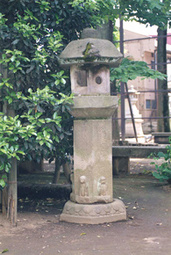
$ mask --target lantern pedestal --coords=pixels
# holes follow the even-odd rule
[[[111,117],[117,105],[117,98],[109,96],[81,96],[74,98],[74,105],[71,114],[75,117],[74,124],[74,173],[72,177],[72,192],[70,196],[70,200],[65,205],[62,213],[60,217],[61,221],[90,224],[94,224],[117,221],[126,219],[126,211],[123,202],[117,199],[113,199],[113,188],[112,165],[112,121]]]
[[[69,201],[65,204],[63,211],[60,217],[60,220],[63,221],[74,223],[85,224],[99,224],[112,222],[121,221],[126,219],[126,214],[125,207],[122,201],[117,199],[114,199],[114,201],[110,203],[105,204],[99,203],[101,204],[80,204]]]

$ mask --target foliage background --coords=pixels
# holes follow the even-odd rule
[[[60,163],[64,160],[67,153],[72,153],[72,119],[69,113],[69,105],[72,104],[72,96],[70,91],[69,78],[69,73],[62,71],[58,63],[58,57],[61,51],[71,40],[78,39],[83,28],[88,26],[93,23],[91,10],[84,11],[83,7],[77,5],[73,6],[69,0],[58,1],[8,0],[0,1],[0,62],[1,66],[0,89],[1,111],[0,135],[1,153],[1,170],[8,172],[10,168],[9,159],[14,156],[19,160],[23,158],[29,160],[34,159],[39,160],[43,157],[50,160],[57,159]],[[4,181],[1,181],[1,185],[4,185]],[[4,174],[2,178],[6,178]]]
[[[114,24],[117,17],[121,13],[130,17],[134,14],[141,21],[139,17],[144,15],[144,22],[149,22],[148,13],[141,13],[142,6],[144,1],[102,0],[93,1],[91,0],[76,0],[72,1],[66,0],[55,1],[35,0],[4,0],[0,2],[0,67],[1,71],[0,82],[1,117],[0,126],[1,166],[0,171],[5,170],[6,173],[10,170],[9,159],[14,157],[19,160],[23,158],[34,159],[39,160],[43,157],[50,161],[55,159],[59,166],[65,160],[68,153],[72,153],[72,119],[69,113],[69,107],[72,103],[72,97],[70,89],[69,77],[69,73],[62,71],[58,63],[58,57],[63,48],[71,41],[80,38],[80,34],[84,27],[93,27],[110,21]],[[133,79],[140,74],[139,67],[143,73],[143,77],[156,76],[149,70],[145,64],[142,65],[125,60],[119,68],[112,71],[112,79],[124,80]],[[147,9],[152,10],[160,14],[162,20],[162,14],[169,15],[168,10],[160,1],[150,1],[146,0]],[[136,6],[137,13],[135,13],[134,6]],[[166,0],[166,4],[170,3]],[[131,72],[124,72],[128,70]]]

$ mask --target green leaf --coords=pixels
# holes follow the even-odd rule
[[[159,158],[161,158],[165,156],[166,155],[162,152],[159,152],[158,155]]]
[[[55,119],[59,116],[58,115],[56,111],[53,115],[53,119]]]
[[[14,54],[11,58],[11,61],[14,62],[16,58]]]
[[[62,84],[66,84],[66,80],[63,78],[62,77],[61,82]]]
[[[0,187],[4,188],[6,185],[5,181],[2,179],[0,179]]]
[[[8,249],[4,249],[1,253],[0,251],[1,254],[5,253],[9,251]]]
[[[18,43],[20,40],[19,39],[15,39],[12,43],[14,45],[18,44]]]

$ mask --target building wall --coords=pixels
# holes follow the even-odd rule
[[[137,107],[142,115],[142,117],[145,117],[156,116],[156,112],[155,105],[155,100],[156,96],[155,93],[149,92],[141,92],[142,91],[148,91],[155,90],[156,85],[154,80],[150,79],[146,79],[142,80],[141,78],[137,78],[136,80],[130,81],[128,82],[128,86],[130,89],[130,85],[134,85],[135,89],[141,93],[138,96]],[[156,40],[152,38],[153,39],[138,40],[132,41],[128,41],[124,43],[124,53],[125,57],[128,57],[133,60],[138,61],[144,61],[148,64],[151,65],[155,60],[155,42]],[[126,30],[124,30],[124,40],[134,39],[141,38],[147,38],[147,36],[146,36]],[[149,120],[144,120],[144,123],[149,122]]]

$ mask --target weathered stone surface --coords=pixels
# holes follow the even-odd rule
[[[81,96],[77,97],[73,97],[75,98],[73,99],[74,103],[73,107],[71,109],[71,113],[74,117],[79,118],[93,119],[104,118],[110,118],[117,107],[117,103],[118,101],[117,97],[107,96]]]
[[[104,204],[80,204],[74,203],[70,201],[67,202],[64,207],[63,212],[60,217],[60,220],[63,221],[76,223],[89,224],[96,224],[112,222],[126,220],[126,210],[124,205],[122,201],[117,199],[113,199],[115,200],[110,203]]]
[[[111,119],[87,119],[85,120],[74,120],[74,184],[74,194],[71,195],[71,199],[79,203],[90,203],[99,202],[99,193],[101,178],[105,176],[106,194],[103,199],[101,195],[100,200],[111,202],[113,199],[112,171],[112,146]],[[80,180],[81,176],[85,176],[85,180],[84,187],[89,191],[86,191],[84,196],[80,194],[80,190],[83,185]]]
[[[115,67],[119,65],[123,56],[122,55],[117,49],[112,42],[108,41],[109,40],[90,38],[84,38],[86,39],[77,40],[70,42],[63,51],[60,56],[59,61],[62,66],[69,67],[74,64],[89,64],[93,65],[94,64],[96,65],[101,64],[105,65],[114,66]]]
[[[90,38],[96,38],[100,39],[101,37],[100,33],[96,30],[91,28],[85,28],[81,34],[81,39]]]
[[[112,149],[113,153],[113,157],[122,157],[139,158],[145,158],[149,157],[151,153],[157,153],[161,151],[165,153],[167,152],[166,146],[138,146],[134,145],[136,146],[113,146]]]
[[[154,141],[155,143],[164,144],[169,144],[169,139],[171,136],[171,132],[156,132],[152,134],[154,137]]]
[[[87,67],[86,69],[75,65],[74,64],[71,68],[71,89],[73,94],[74,92],[74,95],[100,95],[104,94],[106,95],[110,95],[110,84],[109,67],[103,66],[97,66],[99,67],[88,69]]]
[[[117,98],[110,96],[110,75],[109,66],[118,66],[121,60],[122,55],[109,40],[93,39],[95,31],[90,29],[86,29],[85,34],[91,37],[71,42],[60,55],[60,61],[61,65],[71,67],[70,73],[71,77],[71,92],[75,95],[74,102],[71,112],[74,117],[74,172],[72,176],[72,192],[70,196],[71,201],[67,202],[61,216],[61,220],[78,223],[82,223],[95,224],[126,219],[126,211],[122,202],[117,200],[113,201],[112,155],[112,116],[117,104]]]

